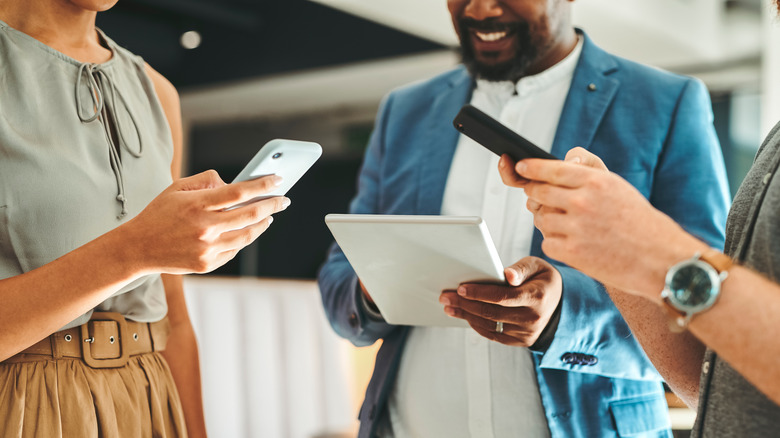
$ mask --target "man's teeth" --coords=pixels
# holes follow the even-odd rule
[[[503,32],[493,32],[489,33],[475,32],[476,36],[483,41],[490,42],[497,41],[507,36],[507,32]]]

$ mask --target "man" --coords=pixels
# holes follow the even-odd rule
[[[431,79],[393,92],[383,101],[359,178],[359,191],[351,206],[352,213],[478,215],[484,218],[504,264],[513,264],[505,273],[509,283],[503,286],[463,285],[455,292],[443,292],[444,312],[469,322],[472,329],[392,326],[384,321],[339,248],[335,246],[318,276],[324,304],[334,330],[358,346],[383,341],[360,415],[360,436],[477,437],[529,436],[546,437],[671,436],[661,380],[599,284],[575,270],[540,258],[541,235],[534,231],[532,215],[524,209],[524,191],[505,187],[496,168],[499,158],[457,133],[450,123],[464,102],[472,103],[560,158],[574,145],[587,146],[632,183],[657,206],[714,246],[720,246],[728,199],[722,158],[712,126],[709,97],[701,83],[625,61],[603,52],[571,24],[571,0],[451,0],[447,3],[460,38],[465,66]]]
[[[610,295],[661,374],[677,394],[698,412],[692,437],[776,437],[780,428],[780,367],[776,366],[780,348],[776,329],[780,315],[780,206],[780,123],[768,135],[735,198],[728,217],[725,255],[687,233],[669,217],[654,209],[625,180],[608,172],[598,158],[581,149],[571,151],[568,158],[597,169],[568,163],[526,159],[516,165],[517,176],[507,156],[501,162],[501,172],[507,185],[525,188],[536,223],[545,236],[543,247],[546,254],[580,269],[609,285]]]

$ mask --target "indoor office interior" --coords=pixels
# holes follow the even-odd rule
[[[277,215],[272,227],[228,264],[209,275],[189,276],[185,281],[188,304],[199,341],[207,424],[211,436],[303,438],[355,436],[358,410],[378,346],[356,348],[334,333],[325,318],[315,278],[332,238],[322,218],[329,213],[346,213],[355,189],[356,178],[381,97],[396,87],[446,71],[458,63],[457,41],[444,0],[122,0],[109,12],[98,14],[98,25],[119,44],[140,55],[179,89],[186,147],[185,175],[213,168],[229,182],[265,142],[279,137],[321,143],[324,155],[288,194],[292,206]],[[761,140],[780,116],[780,25],[764,0],[576,0],[573,19],[601,47],[622,57],[701,79],[711,91],[715,129],[720,139],[733,195],[751,163]],[[670,397],[670,415],[678,436],[684,437],[695,416]]]

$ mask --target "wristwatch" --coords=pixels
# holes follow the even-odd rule
[[[720,293],[722,283],[728,275],[728,270],[732,265],[732,260],[724,254],[713,249],[702,254],[698,253],[691,258],[676,264],[669,269],[666,276],[664,289],[661,293],[662,305],[670,317],[670,330],[674,332],[681,332],[686,329],[693,316],[710,308],[714,305]]]

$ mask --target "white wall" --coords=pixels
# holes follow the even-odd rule
[[[199,343],[206,419],[209,436],[239,438],[310,438],[318,436],[353,436],[356,430],[355,372],[351,358],[352,347],[332,331],[324,316],[319,293],[315,281],[307,281],[189,276],[185,280],[185,289],[188,306]]]

